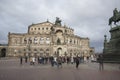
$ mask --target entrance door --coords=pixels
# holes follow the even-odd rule
[[[1,57],[5,57],[6,55],[6,49],[4,48],[2,49],[1,50]]]
[[[58,48],[57,51],[57,56],[62,56],[62,48]]]

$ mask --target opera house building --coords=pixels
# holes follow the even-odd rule
[[[89,56],[94,53],[94,48],[92,47],[90,47],[89,38],[85,37],[81,37],[74,34],[74,29],[70,28],[67,26],[66,25],[62,26],[61,22],[62,21],[58,18],[57,17],[55,23],[52,23],[47,20],[46,22],[39,23],[30,25],[29,24],[27,33],[13,33],[9,32],[8,35],[8,44],[6,48],[6,56],[30,56],[28,57],[33,56],[77,56],[75,55],[84,56]],[[2,48],[1,49],[2,51]],[[2,55],[2,52],[1,53]]]

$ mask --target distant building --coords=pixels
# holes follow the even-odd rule
[[[62,26],[61,24],[61,20],[58,19],[60,18],[56,18],[55,24],[48,21],[36,24],[33,24],[28,27],[28,32],[26,33],[10,33],[9,31],[8,38],[8,45],[6,49],[6,56],[39,56],[77,56],[75,55],[84,56],[89,56],[94,53],[94,48],[89,46],[89,38],[85,38],[75,35],[74,36],[74,31],[73,29],[66,26],[67,25]]]

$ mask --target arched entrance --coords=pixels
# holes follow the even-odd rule
[[[2,49],[1,50],[1,57],[6,57],[6,49],[4,48]]]
[[[61,47],[57,49],[57,56],[62,56],[62,48]]]

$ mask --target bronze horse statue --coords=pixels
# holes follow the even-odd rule
[[[61,26],[61,21],[57,16],[56,18],[55,25],[57,25]]]
[[[112,23],[113,21],[116,26],[116,23],[120,21],[120,12],[119,12],[115,15],[117,16],[113,15],[109,20],[109,25],[113,24]]]

